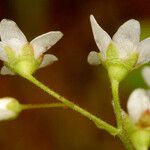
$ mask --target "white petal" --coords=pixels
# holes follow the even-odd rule
[[[145,81],[150,88],[150,67],[144,67],[143,71],[142,69],[142,74]]]
[[[139,65],[147,63],[150,61],[150,38],[148,38],[140,42],[138,48],[137,49],[139,53],[139,56],[137,64],[141,64]]]
[[[45,34],[39,36],[34,39],[30,42],[34,49],[35,58],[37,58],[46,51],[53,46],[56,42],[60,40],[63,35],[60,31],[55,31],[53,32],[49,32]]]
[[[126,22],[122,25],[119,27],[118,31],[114,34],[113,39],[113,41],[117,43],[119,51],[120,51],[120,57],[123,58],[127,58],[133,50],[135,50],[140,39],[140,26],[139,22],[133,19],[130,20]]]
[[[7,45],[1,42],[0,43],[0,60],[5,61],[7,61],[8,60],[7,55],[4,49]]]
[[[15,38],[23,42],[24,43],[28,42],[27,41],[26,37],[25,36],[22,32],[18,27],[15,22],[11,20],[3,19],[0,23],[0,33],[1,39],[2,41],[7,43],[7,42],[13,38]]]
[[[95,19],[93,15],[91,15],[90,18],[92,29],[95,41],[99,49],[100,50],[103,57],[104,58],[106,58],[106,51],[111,41],[111,39],[109,35],[99,26]]]
[[[40,68],[42,68],[53,63],[59,59],[55,56],[50,54],[45,54],[43,58],[43,60],[40,66]]]
[[[91,51],[88,56],[87,60],[89,64],[94,65],[99,65],[101,63],[98,57],[98,53],[94,51]]]
[[[142,89],[137,89],[133,91],[130,96],[128,100],[127,106],[129,115],[131,118],[135,123],[138,122],[141,116],[144,112],[145,111],[149,109],[150,109],[150,99],[149,95],[146,90]]]
[[[21,53],[22,47],[26,44],[21,41],[17,39],[13,38],[7,42],[8,46],[17,54],[15,55],[19,55]]]
[[[4,65],[1,69],[0,73],[2,74],[0,75],[15,75],[15,73],[14,73],[5,66]]]
[[[13,119],[19,114],[22,109],[22,107],[19,102],[15,99],[10,97],[3,97],[5,98],[0,98],[0,120],[4,120]],[[11,104],[11,108],[10,106]]]
[[[7,106],[10,102],[11,104],[11,99],[7,98],[1,98],[0,101],[0,120],[6,120],[12,117],[13,115],[14,117],[14,112],[13,112],[7,108]]]

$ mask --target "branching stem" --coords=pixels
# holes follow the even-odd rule
[[[89,112],[75,104],[62,96],[55,92],[51,89],[46,86],[42,83],[32,76],[24,75],[21,74],[21,76],[22,76],[34,84],[38,87],[40,88],[46,92],[50,95],[52,96],[64,104],[68,107],[77,112],[78,112],[89,119],[95,123],[97,127],[105,130],[114,136],[118,134],[119,130],[111,125],[102,120]]]

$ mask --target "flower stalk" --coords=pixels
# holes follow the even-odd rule
[[[52,108],[61,107],[65,107],[66,105],[62,103],[48,103],[44,104],[22,104],[22,110],[36,109],[47,108]]]
[[[75,111],[80,113],[81,114],[95,123],[97,127],[105,130],[110,133],[110,134],[114,136],[118,134],[119,132],[119,130],[111,125],[102,120],[89,112],[82,108],[65,98],[54,91],[46,86],[35,78],[33,76],[29,75],[25,75],[25,76],[20,74],[20,75],[28,80],[34,84],[38,87],[40,88],[53,97],[60,101],[68,107]]]
[[[123,126],[122,114],[121,110],[122,111],[119,98],[119,82],[116,80],[111,80],[112,93],[113,97],[113,106],[116,118],[117,124],[117,126],[120,131],[118,136],[123,143],[127,150],[134,150],[134,148],[130,139],[128,135],[126,130],[125,130]]]
[[[123,143],[124,145],[127,150],[135,150],[135,148],[134,148],[132,143],[127,133],[123,128],[122,130],[118,136]]]
[[[119,82],[115,80],[111,80],[112,93],[113,97],[113,103],[114,111],[116,116],[117,124],[118,128],[121,129],[122,127],[122,120],[121,109],[119,97],[119,91],[118,93],[119,89]]]

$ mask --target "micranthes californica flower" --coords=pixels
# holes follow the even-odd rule
[[[60,31],[54,31],[43,34],[37,37],[30,42],[28,42],[25,36],[22,32],[18,27],[15,22],[11,20],[3,19],[0,23],[0,35],[1,39],[0,46],[0,58],[3,62],[4,60],[4,65],[1,70],[1,74],[5,75],[6,74],[12,74],[12,75],[16,73],[27,74],[32,74],[39,68],[41,68],[53,63],[54,62],[58,60],[57,57],[51,54],[44,54],[47,50],[53,46],[56,42],[60,40],[63,35]]]
[[[140,25],[138,21],[133,19],[129,20],[119,27],[118,31],[115,33],[112,39],[111,38],[98,24],[95,19],[93,15],[91,15],[90,18],[93,33],[96,44],[100,51],[101,52],[91,51],[88,56],[88,60],[89,64],[95,65],[99,65],[101,63],[107,68],[109,73],[114,75],[112,76],[116,77],[121,76],[118,80],[122,80],[122,79],[128,72],[134,68],[135,68],[150,61],[150,38],[148,38],[140,42]]]

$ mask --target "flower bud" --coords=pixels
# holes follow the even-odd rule
[[[1,98],[0,101],[0,121],[5,120],[13,119],[16,118],[21,111],[22,110],[22,106],[21,105],[16,99],[8,97],[4,97],[6,98]]]

